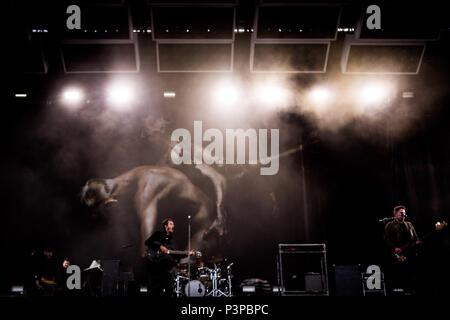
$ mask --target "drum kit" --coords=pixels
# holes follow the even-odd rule
[[[231,282],[232,278],[231,268],[233,263],[227,265],[221,260],[223,259],[211,259],[205,262],[202,261],[191,267],[191,276],[190,278],[185,264],[177,265],[175,277],[175,292],[177,297],[232,297],[232,286]]]

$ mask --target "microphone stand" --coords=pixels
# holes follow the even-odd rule
[[[191,264],[190,261],[191,241],[191,217],[189,214],[188,219],[188,287],[191,280],[190,265]]]

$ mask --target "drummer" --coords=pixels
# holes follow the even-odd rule
[[[210,280],[210,269],[206,267],[205,268],[205,263],[202,261],[198,263],[198,269],[197,267],[198,273],[198,279],[201,281],[206,281]]]

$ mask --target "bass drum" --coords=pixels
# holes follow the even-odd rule
[[[197,280],[191,280],[185,285],[184,292],[187,297],[204,297],[206,294],[206,290],[205,286],[201,281]]]

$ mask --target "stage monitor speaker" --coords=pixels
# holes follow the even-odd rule
[[[335,285],[335,296],[361,296],[363,295],[361,270],[359,265],[334,265]]]

